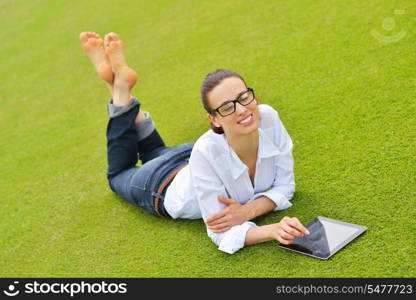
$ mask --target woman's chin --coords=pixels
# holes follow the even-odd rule
[[[236,128],[236,132],[237,130],[239,134],[252,134],[252,133],[257,131],[259,127],[259,123],[258,122],[254,122],[248,126],[238,126],[238,128]]]

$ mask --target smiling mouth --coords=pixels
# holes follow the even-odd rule
[[[237,124],[242,125],[246,125],[252,122],[253,118],[253,114],[248,115],[245,119],[244,119],[238,122],[237,123]]]

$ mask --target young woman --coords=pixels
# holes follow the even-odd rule
[[[137,80],[137,73],[127,66],[124,56],[122,42],[115,33],[108,33],[103,41],[97,33],[83,32],[80,36],[81,43],[99,75],[106,83],[112,95],[112,100],[108,103],[109,121],[107,129],[108,170],[107,175],[111,189],[126,200],[159,217],[196,219],[202,217],[206,223],[208,235],[220,250],[232,254],[245,246],[273,240],[288,244],[295,238],[309,233],[297,218],[284,217],[279,223],[257,226],[251,220],[267,212],[286,209],[292,205],[289,201],[292,197],[295,187],[293,171],[292,142],[275,110],[267,105],[257,105],[254,92],[239,74],[226,70],[217,70],[208,74],[201,85],[201,98],[212,128],[195,142],[167,148],[158,133],[149,113],[142,110],[140,102],[131,96],[131,91]],[[142,162],[141,168],[136,166],[139,157]]]

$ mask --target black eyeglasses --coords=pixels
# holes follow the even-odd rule
[[[217,112],[223,117],[230,115],[234,113],[236,109],[236,104],[237,102],[243,106],[247,106],[248,105],[255,100],[254,91],[253,89],[249,88],[247,88],[247,90],[240,93],[236,99],[227,101],[217,108],[211,111],[212,113]]]

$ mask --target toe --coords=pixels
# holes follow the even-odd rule
[[[110,32],[108,35],[110,40],[113,41],[118,41],[119,39],[118,35],[116,33]]]
[[[100,34],[98,34],[94,32],[81,32],[80,34],[80,38],[81,42],[85,44],[86,43],[90,40],[101,39],[99,35]]]
[[[122,42],[120,41],[112,41],[109,46],[108,49],[111,53],[115,53],[120,52],[121,49],[122,51]]]
[[[100,39],[100,38],[99,34],[98,34],[94,32],[92,32],[91,34],[91,38],[92,37],[99,39]]]
[[[88,32],[81,32],[79,37],[81,42],[84,43],[86,43],[88,40]]]
[[[103,43],[101,39],[99,37],[98,39],[94,37],[90,37],[85,44],[86,48],[87,46],[89,50],[91,50],[96,49],[102,47],[102,43]]]
[[[111,39],[110,41],[110,34],[109,33],[105,35],[104,42],[105,46],[108,47],[110,43]]]
[[[104,43],[102,39],[101,38],[97,38],[99,39],[96,39],[96,45],[101,48],[102,46],[103,48],[103,43]]]
[[[97,45],[97,39],[95,38],[90,38],[89,40],[89,44],[94,47],[98,46]]]

